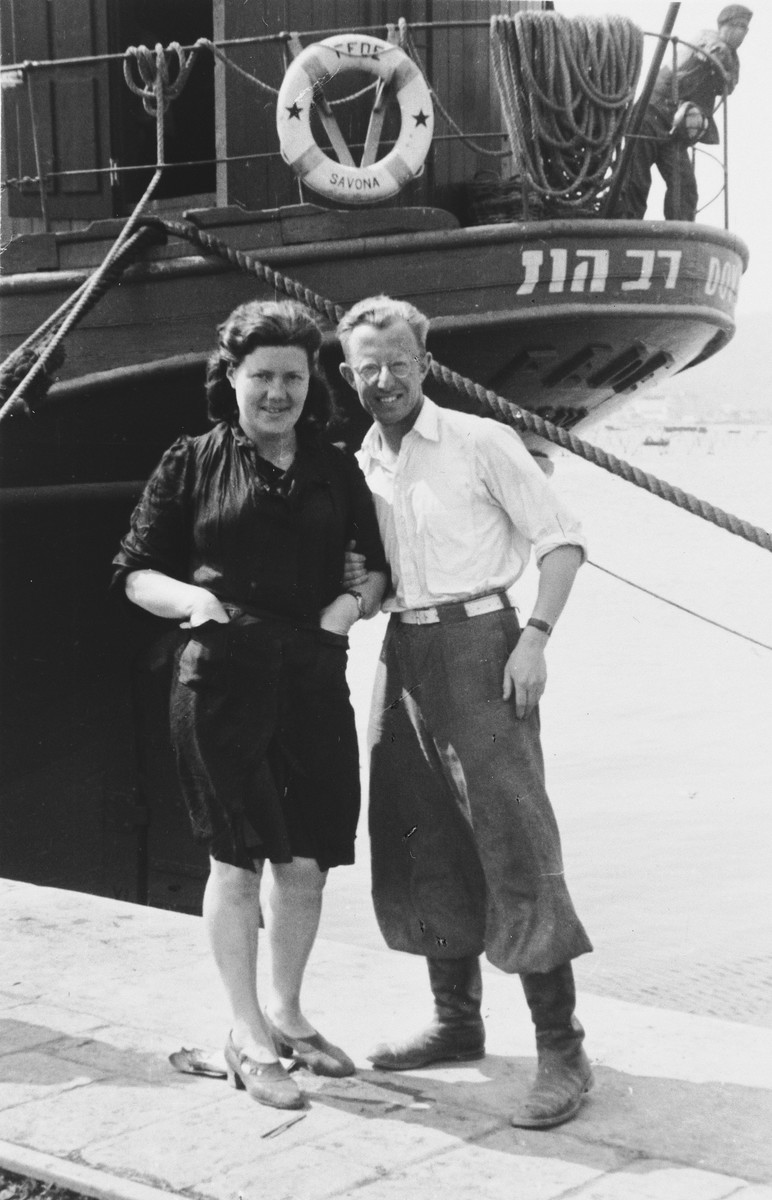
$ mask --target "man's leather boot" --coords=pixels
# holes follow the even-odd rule
[[[485,1051],[485,1031],[481,1016],[482,980],[478,957],[472,956],[459,959],[427,959],[430,981],[434,999],[434,1019],[428,1026],[401,1042],[379,1044],[368,1057],[375,1067],[386,1070],[411,1070],[442,1061],[465,1061],[483,1058]]]
[[[550,972],[522,975],[521,980],[536,1030],[537,1056],[538,1061],[536,1079],[526,1098],[510,1122],[516,1127],[544,1129],[562,1124],[576,1115],[584,1097],[593,1085],[593,1076],[590,1062],[583,1048],[584,1030],[574,1014],[576,996],[572,966],[568,962]]]

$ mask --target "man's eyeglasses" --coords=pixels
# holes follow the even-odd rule
[[[412,363],[404,360],[400,360],[391,363],[375,364],[366,364],[362,367],[353,367],[354,372],[367,384],[374,384],[378,379],[385,367],[395,379],[404,380],[410,375],[413,365]]]

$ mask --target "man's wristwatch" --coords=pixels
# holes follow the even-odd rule
[[[348,589],[345,594],[349,595],[355,598],[358,610],[358,618],[361,619],[364,615],[364,600],[361,592],[355,589]]]
[[[526,626],[531,626],[542,632],[548,637],[549,637],[554,627],[547,622],[533,617],[526,622]]]

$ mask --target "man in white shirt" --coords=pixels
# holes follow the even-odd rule
[[[565,886],[558,830],[545,788],[537,706],[546,682],[545,646],[585,554],[584,536],[514,432],[499,423],[437,407],[421,391],[430,360],[426,347],[428,320],[411,305],[382,296],[361,301],[343,318],[338,330],[346,360],[340,371],[374,421],[358,456],[373,495],[393,583],[384,607],[392,613],[376,680],[370,731],[370,824],[373,894],[378,922],[389,947],[426,956],[435,1006],[433,1023],[398,1044],[380,1045],[369,1058],[380,1069],[405,1070],[444,1060],[470,1060],[484,1056],[479,954],[507,972],[520,974],[536,1031],[538,1066],[535,1084],[511,1123],[536,1129],[558,1125],[575,1115],[593,1078],[582,1044],[584,1032],[574,1014],[575,992],[571,959],[592,949]],[[521,631],[509,591],[526,565],[533,546],[541,567],[534,613]]]

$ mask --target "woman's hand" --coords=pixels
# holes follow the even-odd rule
[[[181,623],[181,628],[194,628],[210,621],[214,621],[218,623],[229,623],[230,617],[217,597],[204,589],[200,589],[201,593],[201,599],[195,601],[187,619]]]
[[[320,612],[320,628],[339,635],[347,636],[351,628],[358,618],[359,614],[359,606],[355,597],[347,592],[340,595]]]
[[[125,588],[128,599],[149,612],[164,619],[179,620],[182,628],[191,628],[210,620],[228,624],[229,616],[217,597],[206,588],[187,583],[149,568],[133,571],[126,576]]]

